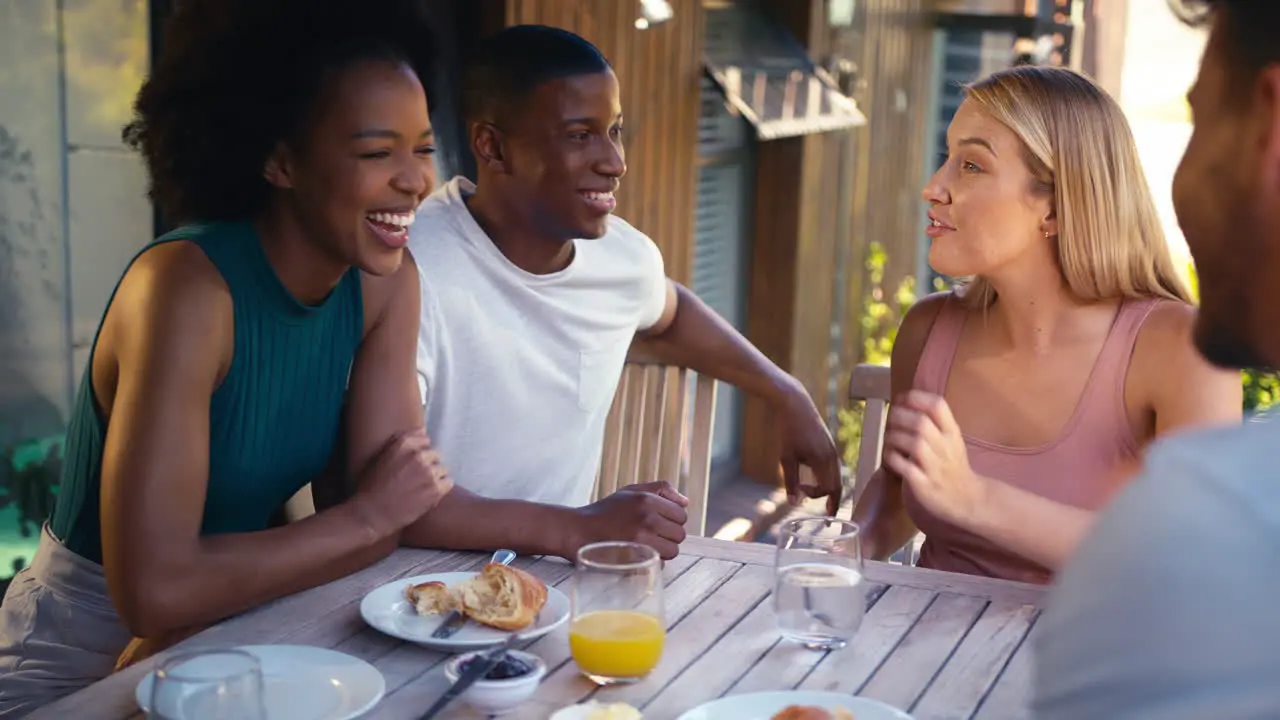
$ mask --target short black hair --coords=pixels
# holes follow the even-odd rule
[[[330,73],[364,60],[381,60],[406,64],[414,70],[430,96],[434,46],[430,26],[413,0],[323,0],[182,0],[166,24],[159,53],[151,73],[136,97],[133,120],[122,130],[125,142],[142,153],[150,175],[150,195],[167,221],[172,223],[251,219],[263,212],[271,190],[263,176],[264,163],[278,143],[300,138]]]
[[[1226,56],[1236,72],[1236,80],[1250,82],[1267,66],[1280,63],[1280,0],[1169,0],[1174,12],[1186,22],[1194,26],[1203,26],[1216,17],[1221,32]]]
[[[479,41],[467,59],[464,79],[463,98],[464,114],[468,121],[500,118],[521,101],[538,85],[555,79],[606,72],[611,69],[610,63],[597,47],[582,37],[564,29],[540,25],[518,25],[504,29]]]

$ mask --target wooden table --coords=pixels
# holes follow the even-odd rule
[[[880,563],[867,563],[868,611],[860,631],[847,649],[826,653],[780,641],[771,606],[773,548],[766,545],[691,538],[684,543],[681,556],[665,565],[668,642],[661,665],[642,683],[598,691],[579,675],[569,656],[565,626],[529,646],[548,662],[549,671],[535,698],[512,717],[522,720],[544,720],[557,708],[588,698],[626,701],[644,710],[646,719],[671,720],[700,703],[729,694],[790,688],[839,691],[876,698],[911,712],[917,720],[1025,718],[1030,684],[1029,636],[1045,594],[1041,587]],[[182,643],[179,648],[271,643],[304,644],[336,649],[373,663],[385,676],[388,693],[367,718],[416,719],[446,690],[443,654],[390,638],[368,627],[358,615],[359,601],[367,592],[400,576],[478,568],[488,556],[466,553],[401,550],[379,564],[341,580],[281,600],[229,620]],[[36,717],[141,718],[133,697],[135,686],[155,662],[147,662],[123,671],[42,710]],[[566,582],[572,566],[556,558],[519,558],[516,563],[554,585]],[[457,702],[445,717],[479,717]]]

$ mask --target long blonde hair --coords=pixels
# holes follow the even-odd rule
[[[1114,99],[1087,78],[1067,69],[1036,66],[1021,66],[995,73],[966,87],[966,99],[1012,130],[1023,142],[1025,160],[1042,191],[1052,193],[1058,226],[1057,259],[1062,273],[1072,293],[1086,301],[1131,297],[1158,297],[1191,302],[1191,296],[1173,264],[1127,121]],[[985,309],[997,296],[990,283],[980,276],[967,281],[963,296],[970,305]]]

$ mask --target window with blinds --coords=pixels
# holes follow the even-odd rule
[[[728,109],[723,95],[710,79],[703,77],[699,126],[699,174],[697,193],[694,255],[691,289],[716,312],[741,331],[746,329],[747,292],[750,268],[750,210],[753,191],[753,136],[745,120]],[[740,435],[742,401],[737,389],[722,385],[718,397],[712,448],[713,468],[736,469]]]

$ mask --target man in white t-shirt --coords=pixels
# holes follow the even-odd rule
[[[827,496],[833,513],[841,496],[838,456],[830,434],[802,385],[771,362],[690,292],[666,278],[662,256],[652,240],[612,213],[625,166],[618,82],[606,59],[589,42],[567,31],[537,25],[508,28],[480,44],[465,80],[464,98],[479,186],[455,177],[420,205],[411,231],[410,248],[420,269],[422,306],[418,367],[428,433],[458,486],[437,508],[404,534],[412,545],[454,548],[511,547],[519,551],[571,556],[581,544],[601,540],[635,540],[651,544],[665,557],[674,557],[683,538],[686,500],[666,482],[631,487],[591,504],[607,416],[631,344],[638,338],[662,359],[726,381],[771,402],[783,429],[783,467],[790,495]],[[813,469],[818,485],[801,485],[797,479],[801,463]]]
[[[1279,424],[1267,419],[1232,428],[1190,432],[1164,440],[1150,450],[1143,470],[1096,520],[1090,534],[1061,573],[1034,634],[1035,696],[1032,715],[1040,720],[1258,720],[1280,718],[1280,505]],[[1212,28],[1195,85],[1189,96],[1196,126],[1174,180],[1174,204],[1198,271],[1201,300],[1195,339],[1204,357],[1223,367],[1280,367],[1280,39],[1280,3],[1273,0],[1184,0],[1183,5],[1211,8]]]

